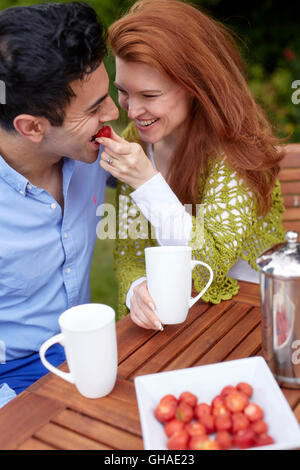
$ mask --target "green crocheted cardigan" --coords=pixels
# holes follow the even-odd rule
[[[208,163],[208,176],[204,182],[199,181],[199,212],[202,217],[193,217],[193,230],[190,245],[193,249],[193,258],[208,263],[214,271],[214,281],[201,299],[217,304],[223,300],[230,299],[238,293],[239,288],[237,280],[226,275],[240,257],[248,262],[251,267],[257,270],[256,259],[266,249],[284,240],[285,231],[282,225],[282,215],[284,208],[279,181],[276,182],[273,192],[273,202],[270,212],[264,217],[258,216],[255,200],[252,193],[246,187],[241,177],[227,166],[224,158],[218,158]],[[117,189],[117,236],[115,248],[115,271],[118,284],[118,305],[117,320],[129,313],[125,303],[127,293],[133,281],[145,275],[144,249],[149,246],[157,246],[154,229],[142,214],[138,207],[130,197],[133,188],[119,181]],[[208,281],[208,272],[204,267],[198,266],[193,271],[193,278],[194,288],[199,292]],[[123,137],[128,141],[141,143],[136,127],[132,122],[123,133]],[[139,236],[133,237],[133,232]]]

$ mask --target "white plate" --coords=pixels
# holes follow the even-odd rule
[[[178,397],[182,391],[190,391],[198,396],[198,402],[206,402],[210,404],[212,399],[218,394],[225,385],[235,385],[239,382],[247,382],[252,385],[254,391],[251,400],[261,406],[265,414],[264,418],[269,426],[268,434],[274,438],[274,444],[261,447],[254,447],[255,450],[262,449],[267,450],[300,448],[300,428],[295,416],[272,374],[265,360],[261,357],[252,357],[243,359],[184,369],[135,377],[135,385],[140,416],[145,450],[167,450],[166,444],[167,440],[162,424],[157,421],[153,413],[160,399],[167,394],[173,394]]]

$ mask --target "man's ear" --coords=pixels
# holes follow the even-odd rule
[[[21,114],[16,117],[13,122],[14,126],[16,130],[21,136],[30,140],[33,142],[38,143],[42,140],[45,134],[49,128],[50,124],[48,120],[42,117],[38,117],[27,114]]]

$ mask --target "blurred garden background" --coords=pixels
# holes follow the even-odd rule
[[[300,142],[300,38],[299,29],[300,7],[299,2],[289,2],[266,0],[244,0],[240,2],[233,0],[193,0],[193,4],[199,7],[230,28],[235,35],[242,55],[248,69],[248,82],[259,103],[263,106],[275,127],[277,135],[283,137],[289,136],[288,142]],[[117,288],[113,270],[113,240],[97,240],[92,267],[91,276],[92,301],[104,303],[116,308]],[[86,0],[97,12],[103,23],[108,26],[125,12],[133,4],[135,0]],[[0,0],[0,10],[13,6],[46,3],[38,0]],[[112,82],[114,77],[114,59],[109,55],[106,60],[106,66]],[[113,124],[114,128],[120,132],[126,124],[126,117],[121,112],[119,121]],[[108,202],[114,203],[114,189],[108,189],[106,198]],[[117,102],[116,90],[111,85],[111,92],[113,99]]]

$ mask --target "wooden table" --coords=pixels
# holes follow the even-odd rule
[[[82,397],[73,385],[50,373],[38,381],[0,410],[0,449],[49,449],[85,450],[114,449],[136,450],[143,449],[143,444],[134,384],[134,376],[242,358],[261,354],[261,337],[260,326],[261,316],[258,285],[241,283],[240,293],[232,299],[216,305],[199,302],[191,309],[185,323],[180,325],[168,325],[162,333],[139,328],[127,317],[118,322],[117,327],[119,358],[118,379],[113,392],[105,398],[93,400]],[[299,422],[300,420],[300,390],[282,389]],[[61,368],[67,370],[65,363]]]

